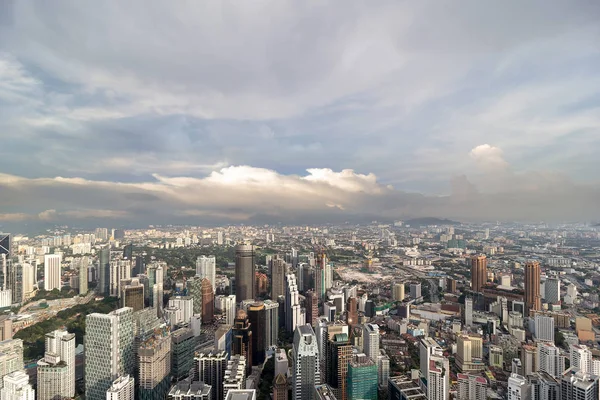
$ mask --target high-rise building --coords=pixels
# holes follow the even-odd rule
[[[325,368],[323,372],[325,381],[332,389],[337,399],[347,399],[347,383],[348,365],[352,358],[352,346],[346,333],[339,333],[334,335],[327,341],[326,350],[326,361]]]
[[[327,275],[328,263],[327,255],[324,253],[318,253],[317,256],[317,262],[315,268],[315,278],[314,276],[315,291],[319,299],[323,299],[325,296],[327,288],[326,275]]]
[[[251,325],[246,312],[243,310],[238,310],[234,324],[232,333],[233,337],[232,350],[234,355],[239,355],[244,356],[247,361],[248,374],[251,373],[253,354],[252,339],[253,334]]]
[[[591,400],[598,399],[599,383],[599,377],[588,373],[584,373],[575,367],[572,367],[563,373],[560,383],[561,389],[560,400]]]
[[[430,359],[434,354],[438,354],[442,352],[442,350],[438,343],[432,338],[429,337],[425,337],[421,339],[419,346],[420,375],[425,381],[422,380],[423,384],[422,385],[423,390],[427,393],[426,386],[426,381],[429,373],[430,363]]]
[[[176,381],[180,381],[189,377],[190,372],[193,368],[195,341],[192,329],[189,327],[181,327],[171,333],[172,344],[171,345],[171,374]]]
[[[555,400],[560,399],[560,385],[559,381],[551,376],[544,372],[537,372],[532,375],[529,379],[531,387],[531,399],[538,400]]]
[[[446,280],[446,284],[447,292],[450,293],[455,293],[457,290],[456,280],[451,278],[447,278]]]
[[[7,233],[0,233],[0,255],[5,255],[8,260],[12,255],[12,238],[11,234]]]
[[[223,390],[223,398],[231,400],[238,400],[228,392],[236,393],[235,392],[243,389],[246,385],[246,377],[247,361],[244,356],[237,355],[232,357],[227,364],[227,368],[225,372],[225,377],[222,384]]]
[[[465,326],[472,326],[473,324],[473,298],[469,297],[466,297],[465,300],[464,312],[464,316],[463,320]]]
[[[86,316],[86,334],[84,338],[84,346],[86,350],[85,376],[86,400],[106,400],[106,392],[110,387],[115,377],[122,375],[133,375],[135,367],[133,310],[129,308],[122,308],[107,314],[92,313]]]
[[[347,308],[347,323],[349,326],[353,326],[358,324],[358,306],[356,297],[349,297],[347,301],[346,310]]]
[[[122,285],[121,289],[120,302],[122,307],[128,307],[132,308],[134,312],[144,309],[144,286],[140,282],[139,278],[132,278],[126,284]]]
[[[187,293],[193,300],[193,310],[194,314],[202,314],[202,279],[197,276],[191,278],[186,281],[186,287]],[[233,318],[231,323],[233,323]]]
[[[255,275],[255,296],[258,297],[262,297],[266,295],[268,290],[268,278],[266,274],[257,271]]]
[[[541,310],[540,280],[541,272],[539,262],[535,261],[525,263],[525,296],[526,314],[531,310]]]
[[[388,391],[390,400],[427,400],[427,397],[416,383],[407,376],[401,375],[399,376],[390,377],[388,381]]]
[[[538,369],[539,372],[544,372],[557,379],[561,376],[565,368],[565,362],[564,357],[560,354],[560,350],[553,343],[543,342],[538,342],[537,347]]]
[[[394,301],[400,301],[404,300],[405,295],[404,290],[405,292],[405,288],[404,283],[400,282],[401,283],[395,283],[393,286],[393,297]]]
[[[220,325],[215,332],[215,343],[214,348],[217,350],[226,352],[228,358],[231,357],[232,352],[233,340],[233,334],[232,325]]]
[[[378,400],[378,382],[377,365],[372,359],[364,354],[358,354],[353,357],[348,364],[347,382],[348,386],[348,400]]]
[[[225,324],[229,325],[233,325],[236,313],[236,300],[235,295],[223,296],[225,295],[220,295],[215,297],[215,306],[218,311],[225,317]]]
[[[230,390],[229,390],[225,400],[256,400],[256,389],[232,389]]]
[[[89,265],[88,261],[88,257],[81,257],[79,263],[78,269],[79,275],[79,285],[78,289],[80,295],[85,295],[88,291],[88,269]]]
[[[110,263],[110,286],[109,290],[110,296],[117,297],[121,295],[121,285],[122,281],[131,279],[131,260],[120,259],[116,260],[112,260]]]
[[[251,361],[252,365],[259,365],[263,363],[265,358],[265,351],[266,347],[265,338],[267,328],[266,323],[266,312],[264,303],[261,301],[253,304],[248,307],[247,313],[252,329],[252,357]]]
[[[13,326],[12,321],[9,317],[8,315],[4,315],[0,316],[0,342],[6,340],[10,340],[13,336],[13,331],[12,333]]]
[[[99,253],[98,276],[98,292],[103,295],[108,296],[110,292],[110,247],[109,245],[102,247]]]
[[[279,331],[279,303],[271,300],[266,300],[264,301],[266,316],[265,327],[266,331],[265,336],[265,348],[275,347],[278,345]]]
[[[486,366],[481,361],[483,351],[482,348],[483,341],[481,337],[476,336],[460,335],[457,339],[457,351],[455,359],[457,367],[461,372],[466,373],[483,370]]]
[[[202,303],[202,319],[203,323],[208,324],[212,322],[214,318],[214,292],[213,287],[208,279],[204,278],[201,283]]]
[[[191,319],[193,315],[194,301],[190,296],[175,296],[170,298],[168,304],[169,308],[174,308],[180,310],[179,317],[180,315],[180,320],[175,323],[178,324],[189,324]]]
[[[481,255],[477,256],[473,256],[471,259],[471,287],[474,292],[481,292],[481,290],[487,281],[487,260],[485,255]]]
[[[60,290],[62,285],[61,284],[61,270],[62,256],[58,254],[46,254],[44,257],[44,290],[49,291],[56,289]]]
[[[235,271],[236,293],[236,302],[238,303],[244,300],[250,299],[254,299],[255,295],[254,291],[255,287],[255,261],[254,246],[245,244],[236,246],[235,259]]]
[[[139,369],[138,374],[139,396],[139,400],[164,400],[170,388],[171,354],[171,339],[169,326],[163,325],[161,328],[154,331],[153,335],[140,344],[138,351],[138,359]]]
[[[363,328],[363,346],[364,352],[367,356],[373,360],[377,360],[377,356],[380,354],[379,349],[379,326],[375,324],[365,324]]]
[[[536,339],[541,341],[554,342],[554,317],[541,314],[536,314],[534,318],[535,336]]]
[[[592,353],[590,349],[585,345],[576,345],[570,344],[570,367],[574,367],[582,373],[592,373]]]
[[[35,391],[29,383],[29,377],[26,372],[19,370],[7,374],[2,377],[2,383],[0,391],[0,399],[5,400],[35,400]]]
[[[275,300],[280,296],[285,296],[285,286],[286,265],[285,261],[281,258],[277,257],[271,261],[271,298]]]
[[[449,360],[439,352],[430,356],[429,362],[427,380],[427,395],[429,400],[448,400],[449,396],[450,384],[449,378],[450,374]]]
[[[487,389],[488,387],[487,380],[481,376],[476,375],[464,374],[459,373],[457,376],[458,385],[457,396],[458,400],[487,400]]]
[[[545,295],[544,297],[547,302],[551,304],[556,304],[560,302],[560,279],[556,278],[548,278],[545,283]]]
[[[67,332],[66,330],[56,330],[46,335],[45,340],[45,357],[37,362],[37,388],[38,400],[53,400],[62,396],[66,398],[70,398],[75,396],[75,335]]]
[[[214,294],[216,291],[216,260],[215,256],[207,256],[202,255],[197,258],[196,265],[196,275],[200,277],[200,279],[208,279],[211,285]]]
[[[410,294],[412,299],[418,299],[422,297],[421,290],[421,283],[411,283],[410,286]]]
[[[295,329],[292,353],[292,396],[293,400],[314,400],[314,385],[321,383],[321,376],[318,347],[315,333],[310,325],[300,325]]]
[[[273,384],[273,393],[272,400],[288,400],[288,389],[287,378],[281,374],[277,374],[274,379]]]
[[[520,375],[513,373],[512,372],[508,380],[508,393],[507,400],[528,400],[530,397],[530,388],[526,378]]]
[[[167,400],[211,400],[212,392],[216,389],[201,381],[191,381],[188,379],[181,381],[172,386],[167,396]]]
[[[10,373],[24,369],[23,354],[23,341],[20,339],[11,339],[0,342],[0,388],[2,388],[3,382],[2,378]]]
[[[298,287],[296,281],[296,276],[293,274],[287,274],[287,284],[285,302],[285,315],[286,321],[285,325],[288,332],[293,332],[297,326],[306,323],[302,319],[301,307],[299,303],[299,296]]]
[[[126,375],[117,377],[112,383],[107,392],[106,400],[134,400],[135,379],[132,376]]]
[[[316,292],[309,290],[306,294],[306,300],[307,304],[306,311],[306,323],[313,325],[317,320],[319,316],[318,307],[318,298]]]
[[[223,400],[224,396],[223,383],[225,379],[225,374],[227,369],[229,357],[227,353],[223,351],[215,351],[217,352],[205,353],[198,353],[194,359],[194,368],[193,381],[201,381],[211,386],[211,400]]]

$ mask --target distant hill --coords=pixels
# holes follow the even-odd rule
[[[451,220],[432,217],[424,217],[422,218],[417,218],[404,221],[404,225],[417,226],[440,225],[459,225],[462,223],[455,221]]]

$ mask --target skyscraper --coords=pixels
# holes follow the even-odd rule
[[[255,288],[255,271],[254,246],[245,244],[236,246],[235,259],[235,270],[236,292],[236,302],[239,303],[244,300],[255,298],[254,290]]]
[[[35,391],[29,383],[29,377],[26,372],[19,370],[3,376],[0,392],[0,398],[3,400],[35,400]]]
[[[86,316],[86,334],[84,338],[84,344],[86,351],[85,376],[86,400],[105,400],[107,391],[117,376],[122,375],[133,375],[135,367],[134,348],[134,335],[133,312],[132,308],[122,308],[107,314],[92,313]]]
[[[198,276],[196,276],[191,278],[186,281],[186,288],[189,296],[193,298],[193,310],[194,314],[202,314],[202,279]],[[233,317],[230,323],[233,324]]]
[[[103,295],[108,296],[110,292],[110,246],[109,245],[102,247],[99,254],[98,275],[98,292]]]
[[[552,304],[556,304],[560,302],[560,280],[557,278],[547,278],[545,285],[545,299],[548,303]]]
[[[192,329],[189,327],[181,327],[171,333],[172,344],[171,347],[171,374],[175,380],[179,381],[188,378],[190,372],[193,368],[194,350],[196,342]]]
[[[537,342],[537,355],[539,362],[538,371],[544,372],[557,379],[563,374],[565,365],[564,358],[560,353],[560,350],[552,343]]]
[[[264,302],[256,302],[248,307],[247,315],[252,328],[252,349],[253,349],[251,361],[252,365],[259,365],[263,363],[265,358],[265,339],[267,327],[266,324],[266,312]]]
[[[138,374],[139,396],[139,400],[164,400],[170,388],[171,354],[171,339],[169,326],[163,325],[161,328],[154,330],[153,335],[140,344],[138,351],[138,358],[139,370]]]
[[[144,286],[140,282],[138,278],[133,278],[126,284],[122,286],[120,298],[122,307],[128,307],[132,308],[134,312],[144,309]]]
[[[280,296],[285,296],[285,285],[286,265],[285,261],[281,258],[277,257],[271,261],[271,297],[274,301]]]
[[[300,325],[295,329],[292,353],[292,396],[293,400],[314,400],[314,385],[321,383],[321,376],[318,347],[315,333],[310,325]]]
[[[288,388],[287,381],[286,377],[282,374],[277,374],[274,379],[273,384],[273,400],[288,400]]]
[[[61,290],[61,268],[62,256],[55,254],[46,254],[44,257],[44,290],[49,291],[56,289]]]
[[[327,341],[326,348],[326,360],[324,374],[325,381],[331,387],[335,394],[337,399],[347,399],[347,386],[348,364],[352,357],[352,347],[346,333],[339,333],[334,335]]]
[[[405,288],[404,283],[400,282],[401,283],[395,283],[393,286],[393,299],[396,301],[400,301],[404,300],[405,294]]]
[[[275,301],[269,300],[264,301],[266,317],[265,324],[265,348],[274,347],[278,346],[279,320],[279,303]]]
[[[583,399],[587,400],[598,399],[599,381],[599,377],[591,374],[582,372],[575,367],[572,367],[563,373],[560,381],[561,391],[560,400],[578,400]]]
[[[202,255],[197,258],[196,263],[196,275],[202,279],[207,278],[211,284],[213,292],[214,294],[216,291],[216,260],[215,256],[207,256]]]
[[[430,356],[429,363],[427,381],[427,394],[429,400],[448,400],[450,387],[450,371],[449,360],[440,353],[442,352],[438,352]]]
[[[66,330],[57,330],[45,335],[45,357],[37,362],[37,388],[38,400],[52,400],[59,396],[64,396],[68,398],[75,396],[75,335],[67,332]]]
[[[525,296],[526,314],[531,310],[541,310],[540,281],[540,276],[541,274],[539,262],[535,261],[525,263]]]
[[[319,299],[323,299],[325,297],[326,289],[326,278],[328,261],[327,257],[325,253],[319,253],[317,256],[317,262],[315,268],[315,275],[314,279],[315,291]]]
[[[0,233],[0,255],[5,254],[6,258],[10,258],[12,255],[12,238],[11,234],[7,233]]]
[[[347,323],[350,327],[351,326],[358,324],[358,306],[356,297],[349,297],[347,301],[346,310],[347,308]]]
[[[314,326],[314,324],[317,320],[319,316],[318,307],[318,299],[317,295],[313,290],[309,290],[306,294],[306,300],[307,304],[306,311],[306,322],[312,326]]]
[[[20,339],[11,339],[0,342],[0,389],[3,383],[2,378],[7,375],[15,371],[21,370],[24,368],[23,355],[23,341]]]
[[[110,279],[109,290],[110,296],[117,297],[121,296],[121,284],[123,280],[127,280],[131,279],[131,267],[132,263],[131,260],[119,259],[117,260],[112,260],[110,263]]]
[[[378,379],[377,364],[370,358],[363,354],[357,354],[352,358],[348,364],[347,382],[348,388],[347,400],[378,400]]]
[[[206,278],[204,278],[201,283],[202,303],[202,319],[203,323],[209,324],[213,321],[214,317],[214,291],[210,281]]]
[[[535,336],[537,340],[549,342],[554,342],[554,318],[551,316],[540,314],[536,314],[534,318]]]
[[[247,366],[248,374],[251,373],[253,355],[252,340],[253,333],[251,329],[252,327],[245,311],[243,310],[238,310],[233,328],[233,341],[232,346],[233,354],[244,356],[247,361]]]
[[[379,326],[375,324],[365,324],[363,328],[363,345],[364,353],[373,360],[377,360],[377,356],[379,356]]]
[[[482,287],[484,286],[487,281],[487,260],[485,255],[480,255],[471,257],[471,287],[474,292],[481,292]]]
[[[80,295],[86,294],[88,291],[88,257],[83,257],[79,259],[79,266],[78,270],[79,274],[79,286],[78,290]]]
[[[129,375],[117,377],[112,383],[110,387],[107,391],[107,395],[106,400],[134,400],[135,379]]]
[[[211,395],[212,400],[223,400],[224,396],[223,383],[225,379],[225,374],[227,367],[229,358],[226,352],[222,351],[217,351],[209,353],[197,353],[194,359],[194,368],[193,381],[201,381],[212,386]]]

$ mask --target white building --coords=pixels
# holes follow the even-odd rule
[[[131,276],[132,260],[119,260],[112,260],[110,263],[110,295],[116,297],[121,297],[121,282],[124,280],[130,280]]]
[[[49,291],[56,289],[61,290],[61,271],[62,255],[58,254],[46,254],[44,257],[44,290]]]
[[[7,308],[11,307],[12,303],[12,292],[9,288],[4,290],[0,290],[0,308]]]
[[[181,310],[180,319],[182,319],[176,322],[185,324],[189,323],[193,315],[193,307],[194,305],[193,298],[189,296],[176,296],[170,298],[168,304],[168,308],[175,308]]]
[[[600,377],[586,373],[585,373],[574,367],[571,367],[562,375],[560,383],[561,387],[561,400],[597,400],[599,391],[599,382]]]
[[[564,358],[560,353],[560,350],[552,343],[538,342],[537,348],[538,356],[538,371],[546,373],[555,378],[560,378],[564,370],[565,365]]]
[[[592,369],[592,352],[587,346],[583,345],[570,345],[570,366],[578,369],[582,373],[591,373]]]
[[[215,308],[222,313],[225,317],[225,324],[232,325],[234,324],[234,320],[236,315],[236,295],[230,295],[227,296],[223,295],[219,295],[215,297]]]
[[[197,258],[196,263],[196,275],[202,279],[207,278],[212,285],[214,294],[216,291],[216,285],[215,287],[216,279],[216,260],[215,256],[211,256],[207,257],[203,255]]]
[[[228,391],[227,398],[226,396],[225,400],[256,400],[256,390],[254,389],[233,389]]]
[[[37,388],[38,400],[52,400],[59,396],[64,396],[70,398],[75,396],[75,335],[64,330],[57,330],[45,335],[45,357],[37,362]]]
[[[475,375],[458,373],[457,376],[458,385],[457,396],[458,400],[487,400],[487,389],[488,387],[487,380],[481,376]]]
[[[528,384],[526,378],[520,375],[512,373],[508,380],[508,400],[530,400],[530,389]]]
[[[135,379],[127,374],[126,376],[120,376],[115,380],[107,391],[106,396],[106,400],[134,400]]]
[[[307,321],[302,321],[301,307],[299,303],[299,296],[296,278],[295,274],[289,274],[286,276],[287,282],[285,303],[286,311],[285,315],[286,317],[286,329],[290,332],[295,331],[296,327],[305,323]]]
[[[1,378],[13,372],[23,370],[24,366],[23,357],[23,341],[20,339],[8,339],[0,342],[0,378]],[[4,380],[0,379],[0,388],[1,388]]]
[[[371,359],[376,362],[377,358],[380,354],[379,347],[379,326],[375,324],[365,324],[363,328],[363,352]]]
[[[294,339],[292,353],[292,400],[304,400],[313,398],[314,387],[315,383],[320,383],[321,377],[318,345],[315,333],[310,325],[299,325],[294,332]]]
[[[440,353],[436,353],[431,356],[429,360],[427,384],[427,394],[428,400],[448,400],[450,387],[450,371],[449,360]]]
[[[29,376],[22,369],[3,376],[3,386],[0,392],[0,399],[5,400],[35,400],[35,391],[29,383]]]
[[[201,381],[212,387],[212,398],[215,400],[222,400],[224,396],[224,384],[227,367],[229,366],[228,355],[225,351],[215,351],[208,353],[197,353],[194,359],[195,369],[194,381]],[[243,377],[245,375],[245,360],[241,372]],[[233,356],[232,361],[239,358],[241,356]],[[245,359],[243,356],[241,358]]]
[[[535,333],[535,338],[540,341],[554,342],[554,319],[553,317],[540,314],[537,314],[534,319]]]
[[[115,376],[124,375],[133,376],[135,365],[133,308],[125,307],[107,314],[92,313],[86,317],[86,334],[84,338],[84,345],[86,352],[85,374],[86,394],[86,400],[105,400],[107,391],[110,387]]]

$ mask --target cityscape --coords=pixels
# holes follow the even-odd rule
[[[600,400],[600,0],[433,1],[363,0],[126,0],[78,1],[4,0],[0,2],[0,400]]]

